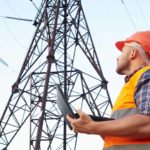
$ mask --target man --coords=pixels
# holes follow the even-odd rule
[[[89,116],[80,110],[77,111],[80,117],[81,118],[75,119],[71,118],[68,114],[67,119],[71,124],[75,132],[100,135],[104,140],[104,150],[150,150],[150,31],[141,31],[143,32],[138,32],[134,34],[128,38],[124,41],[120,41],[116,43],[116,47],[123,53],[117,58],[117,66],[116,71],[118,74],[125,75],[125,84],[117,98],[112,110],[112,116],[115,120],[108,121],[98,122],[93,121]]]

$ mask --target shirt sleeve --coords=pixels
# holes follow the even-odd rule
[[[149,70],[145,72],[142,76],[138,82],[134,96],[136,104],[138,109],[138,113],[145,115],[149,115],[150,117],[150,70]]]

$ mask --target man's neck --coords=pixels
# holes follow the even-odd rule
[[[129,74],[125,76],[125,82],[128,82],[130,79],[136,72],[146,66],[139,66],[139,67],[135,69]]]

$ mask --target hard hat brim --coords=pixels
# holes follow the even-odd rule
[[[115,45],[117,48],[117,50],[118,48],[121,52],[123,48],[126,41],[119,41],[115,43]]]

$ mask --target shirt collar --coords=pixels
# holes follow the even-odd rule
[[[124,80],[126,81],[124,82],[128,82],[133,75],[138,71],[144,67],[145,66],[142,66],[140,67],[132,72],[132,73],[126,76]]]

